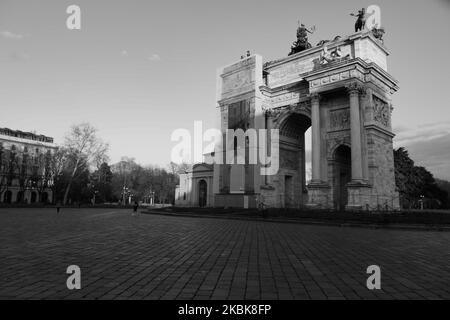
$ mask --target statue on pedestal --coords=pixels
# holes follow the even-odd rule
[[[377,39],[383,43],[384,43],[383,36],[385,33],[385,31],[383,27],[377,28],[376,27],[372,29],[372,33],[376,39]]]
[[[310,43],[308,41],[308,33],[312,34],[315,30],[315,26],[314,26],[309,29],[303,24],[301,24],[297,29],[297,41],[295,41],[291,47],[291,52],[288,54],[291,55],[297,53],[312,47]]]
[[[367,14],[365,8],[360,9],[357,14],[352,13],[349,15],[353,16],[358,17],[356,22],[355,23],[355,32],[361,31],[364,30],[367,18],[374,14],[373,12],[369,14]]]

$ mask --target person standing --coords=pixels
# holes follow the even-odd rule
[[[139,206],[137,201],[135,201],[133,205],[133,214],[132,214],[133,216],[138,214],[137,212],[138,206]]]

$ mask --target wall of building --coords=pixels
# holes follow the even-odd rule
[[[0,201],[5,202],[10,201],[12,203],[31,203],[44,202],[51,203],[53,199],[53,193],[51,188],[53,181],[50,169],[50,158],[56,147],[52,138],[41,135],[7,129],[0,129]]]

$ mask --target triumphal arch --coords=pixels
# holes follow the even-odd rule
[[[267,129],[267,144],[271,144],[270,129],[279,129],[279,171],[273,175],[261,175],[262,164],[215,164],[213,178],[213,204],[217,207],[254,207],[263,202],[266,207],[325,208],[366,210],[377,208],[398,209],[398,197],[395,187],[391,118],[392,110],[391,97],[398,89],[397,81],[388,73],[387,58],[389,54],[380,37],[372,31],[365,30],[346,37],[340,37],[298,50],[292,49],[289,55],[281,59],[264,63],[262,57],[256,54],[244,56],[238,61],[221,69],[218,76],[217,98],[222,130],[241,128]],[[312,138],[312,170],[311,179],[307,179],[305,164],[305,131],[311,128]]]

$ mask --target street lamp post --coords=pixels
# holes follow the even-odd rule
[[[155,192],[150,189],[149,193],[148,194],[148,203],[149,205],[153,205],[154,203],[154,196]]]
[[[128,193],[128,189],[124,184],[123,188],[122,199],[122,204],[125,205],[126,203],[126,194]]]
[[[420,201],[419,199],[420,203],[421,210],[424,210],[424,195],[420,195]]]

